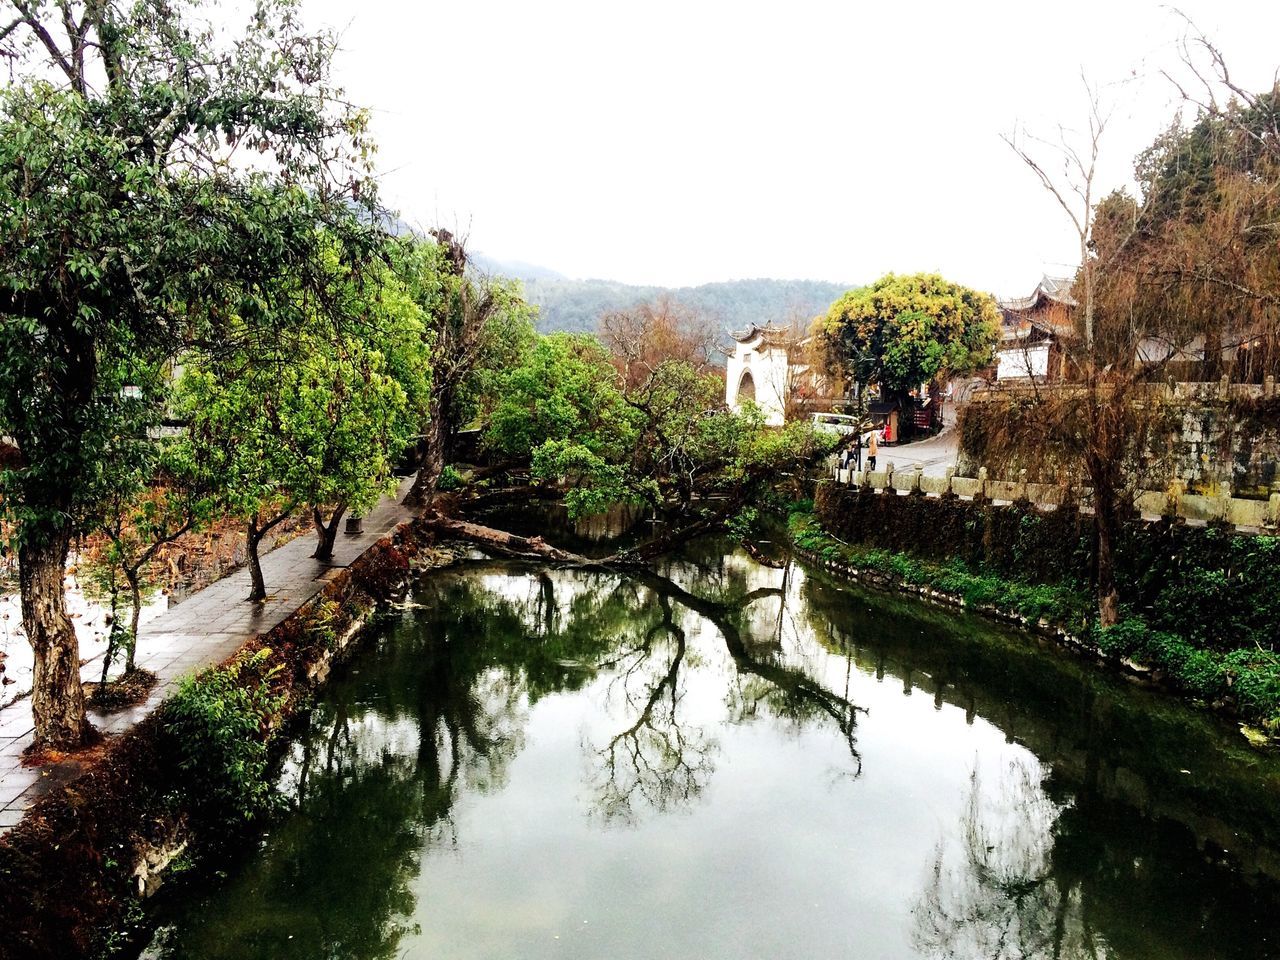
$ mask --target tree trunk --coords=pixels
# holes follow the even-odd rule
[[[135,657],[137,647],[141,605],[142,601],[140,586],[140,567],[130,570],[126,568],[125,573],[130,589],[132,607],[126,666],[125,672],[129,673],[135,669]]]
[[[261,539],[267,530],[258,527],[257,517],[253,517],[248,521],[246,530],[247,540],[246,546],[248,564],[252,583],[251,592],[248,598],[248,602],[264,602],[267,595],[258,550]]]
[[[265,523],[260,523],[257,514],[250,518],[246,525],[247,543],[246,541],[248,563],[252,582],[251,594],[247,599],[251,602],[263,602],[267,596],[259,554],[259,545],[268,532],[291,515],[295,505],[291,503]]]
[[[494,528],[466,521],[437,516],[430,521],[430,527],[447,536],[468,541],[498,554],[521,559],[537,559],[582,566],[595,566],[597,562],[578,554],[551,546],[540,537],[527,538]]]
[[[108,681],[109,670],[118,652],[118,583],[116,575],[116,569],[113,565],[111,569],[109,586],[110,600],[110,621],[108,635],[107,647],[103,655],[103,659],[99,682],[99,688],[104,688]]]
[[[347,510],[346,502],[340,502],[335,508],[327,525],[319,507],[313,507],[312,516],[318,540],[316,551],[312,555],[315,559],[327,561],[332,559],[339,524]]]
[[[19,572],[24,629],[34,653],[34,672],[31,702],[35,725],[35,748],[69,749],[81,746],[89,737],[91,730],[86,718],[83,690],[81,685],[78,640],[66,611],[64,581],[70,538],[66,530],[48,533],[38,541],[25,543],[19,549]]]
[[[1115,576],[1114,548],[1117,536],[1118,523],[1114,492],[1109,490],[1102,496],[1095,486],[1095,515],[1097,538],[1097,594],[1100,626],[1107,627],[1119,622],[1119,598]]]
[[[1222,327],[1218,322],[1212,322],[1207,325],[1205,332],[1202,366],[1202,380],[1209,382],[1216,382],[1224,372]]]
[[[427,428],[424,447],[419,462],[417,475],[413,484],[403,501],[406,506],[427,507],[434,496],[438,482],[453,445],[452,440],[453,393],[452,388],[442,384],[433,397],[430,406],[430,421]]]

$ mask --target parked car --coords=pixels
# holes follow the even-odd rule
[[[811,418],[816,430],[843,435],[849,435],[867,430],[864,418],[854,415],[831,413],[814,413]]]

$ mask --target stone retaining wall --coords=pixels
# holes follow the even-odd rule
[[[1024,470],[1021,479],[1014,481],[991,479],[986,468],[980,468],[973,477],[958,476],[954,468],[949,468],[944,476],[926,476],[920,467],[909,470],[895,470],[892,465],[881,471],[840,470],[831,464],[831,478],[840,484],[902,494],[920,493],[936,497],[954,495],[969,500],[987,500],[1004,503],[1025,500],[1041,508],[1057,508],[1065,502],[1075,502],[1082,512],[1090,512],[1091,489],[1087,487],[1073,487],[1027,482]],[[1173,481],[1167,489],[1143,491],[1136,499],[1135,506],[1141,516],[1150,519],[1172,517],[1197,523],[1224,523],[1245,532],[1272,532],[1280,527],[1280,492],[1264,500],[1189,493],[1184,481]]]

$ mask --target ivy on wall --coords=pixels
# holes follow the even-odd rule
[[[1224,652],[1246,648],[1272,649],[1280,635],[1280,537],[1253,536],[1211,526],[1195,527],[1169,520],[1151,522],[1134,519],[1125,523],[1117,549],[1117,577],[1126,614],[1142,617],[1153,629],[1174,632],[1196,647]],[[1019,582],[1088,587],[1094,574],[1094,541],[1091,517],[1071,508],[1042,512],[1025,503],[997,507],[987,502],[917,496],[890,496],[825,482],[819,486],[814,509],[825,528],[844,541],[900,552],[938,562],[959,558],[970,568]]]

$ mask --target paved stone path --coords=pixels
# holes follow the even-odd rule
[[[340,532],[331,562],[312,559],[316,538],[305,534],[263,556],[262,566],[269,597],[263,604],[249,604],[250,580],[247,568],[239,570],[187,598],[140,629],[137,665],[158,674],[158,684],[144,704],[107,715],[89,710],[91,720],[100,731],[121,734],[147,715],[172,691],[183,676],[224,660],[248,639],[272,629],[318,593],[336,570],[347,566],[412,513],[398,502],[411,481],[407,479],[394,498],[387,498],[364,519],[362,534],[350,536]],[[21,764],[21,753],[33,740],[33,724],[29,697],[0,709],[0,836],[21,820],[26,808],[40,796],[76,777],[83,765],[73,759],[32,769]],[[100,666],[92,662],[84,671],[86,679],[95,679]]]
[[[956,466],[958,454],[958,431],[953,427],[947,427],[935,437],[899,446],[882,446],[877,461],[877,468],[882,470],[892,462],[895,472],[910,470],[919,465],[926,476],[945,476],[947,468]]]

